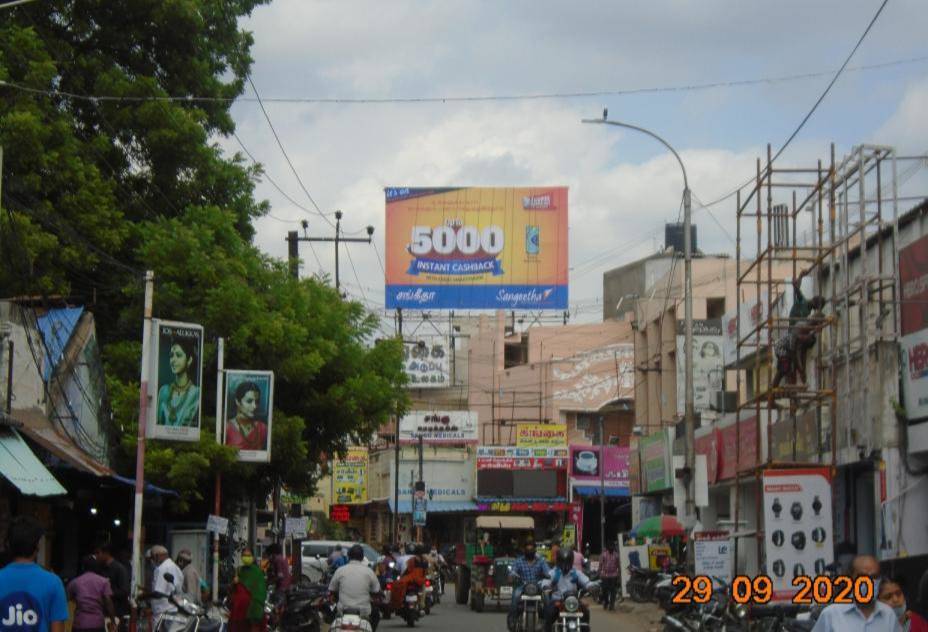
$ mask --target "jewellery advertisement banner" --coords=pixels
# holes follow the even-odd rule
[[[225,421],[224,445],[238,448],[238,460],[245,462],[271,462],[271,448],[274,375],[271,371],[226,370],[225,377],[224,417]]]
[[[149,394],[156,396],[150,405],[146,428],[147,438],[199,442],[201,422],[203,327],[197,324],[152,319],[152,365],[149,383]]]

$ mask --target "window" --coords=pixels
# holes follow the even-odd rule
[[[725,297],[714,297],[706,299],[706,313],[707,319],[720,319],[725,313]]]

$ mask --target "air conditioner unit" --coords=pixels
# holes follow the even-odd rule
[[[729,412],[735,412],[737,405],[737,391],[715,391],[712,398],[711,407],[715,411],[724,413]]]

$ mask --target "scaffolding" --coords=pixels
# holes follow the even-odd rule
[[[741,444],[741,421],[753,418],[756,425],[756,459],[742,470],[739,450],[735,478],[735,564],[739,555],[739,540],[755,539],[758,564],[763,558],[763,522],[761,472],[770,466],[793,467],[830,465],[834,473],[842,449],[872,446],[871,437],[862,435],[873,423],[852,423],[857,412],[871,422],[871,366],[879,367],[880,342],[896,342],[899,329],[898,222],[901,185],[925,164],[925,156],[899,157],[891,146],[859,145],[837,162],[833,144],[826,164],[819,160],[814,166],[781,167],[774,164],[769,144],[765,161],[758,157],[754,180],[736,192],[737,227],[736,246],[738,308],[737,317],[736,387],[739,395],[736,418],[737,442]],[[776,344],[796,343],[795,332],[814,335],[817,340],[806,359],[811,367],[803,383],[773,383],[777,369]],[[822,311],[790,318],[794,279],[811,278],[813,296],[824,297]],[[737,532],[741,524],[741,482],[756,480],[755,529]],[[792,424],[792,458],[773,458],[772,430],[775,422]],[[814,454],[797,454],[798,418],[810,419],[814,415],[815,439]],[[764,457],[761,434],[765,432],[768,454]],[[900,175],[898,164],[907,163],[906,171]]]

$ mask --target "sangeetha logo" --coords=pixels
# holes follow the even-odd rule
[[[40,607],[36,600],[31,594],[24,592],[14,592],[3,597],[0,601],[0,627],[5,630],[40,630]]]

